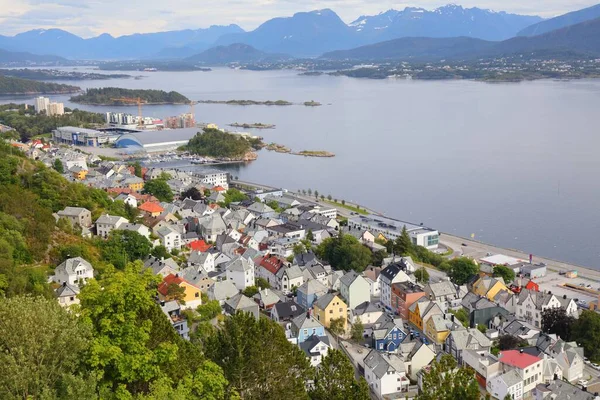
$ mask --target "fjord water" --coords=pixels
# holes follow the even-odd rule
[[[600,269],[600,250],[596,244],[600,225],[600,168],[598,124],[600,104],[600,81],[543,81],[503,84],[457,81],[364,80],[327,76],[313,77],[299,76],[293,71],[255,72],[215,68],[212,72],[172,72],[138,73],[143,79],[81,82],[84,87],[110,86],[175,90],[194,100],[206,99],[225,100],[233,99],[306,101],[313,100],[323,103],[321,107],[290,106],[286,107],[207,105],[196,105],[197,120],[225,125],[234,122],[257,122],[277,124],[276,130],[256,131],[268,142],[277,142],[298,150],[328,150],[337,156],[330,159],[307,158],[261,151],[257,161],[234,167],[231,172],[244,180],[295,190],[310,188],[339,199],[352,200],[394,217],[431,226],[442,231],[467,237],[474,233],[477,240]],[[145,107],[144,114],[162,117],[188,111],[188,106]],[[108,111],[108,107],[78,106],[91,111]],[[124,108],[125,112],[136,113],[136,107]],[[67,96],[55,96],[70,105]]]

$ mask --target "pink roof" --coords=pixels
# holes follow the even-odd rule
[[[499,357],[499,361],[502,363],[513,366],[517,368],[522,369],[526,368],[532,365],[541,360],[540,358],[526,353],[522,353],[518,350],[500,351]]]

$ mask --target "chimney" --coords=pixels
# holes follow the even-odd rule
[[[524,351],[522,348],[519,350],[520,354],[523,354],[524,352]]]
[[[165,302],[166,301],[162,300],[160,302],[161,307],[165,306]]]

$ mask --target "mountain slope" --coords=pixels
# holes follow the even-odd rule
[[[321,58],[337,60],[349,59],[358,60],[428,60],[456,59],[469,60],[519,54],[549,54],[560,53],[574,55],[600,57],[600,18],[532,37],[518,37],[499,42],[494,42],[464,37],[454,38],[404,38],[388,41],[344,51],[337,51],[324,54]]]
[[[33,54],[25,52],[13,52],[1,49],[0,50],[0,63],[21,63],[32,62],[36,63],[51,62],[57,62],[66,61],[66,59],[57,56],[47,55],[41,55]]]
[[[290,58],[281,55],[266,53],[258,50],[251,46],[244,44],[237,43],[227,46],[218,46],[207,50],[199,54],[186,58],[186,61],[199,62],[215,65],[237,62],[253,62],[284,59],[285,58]]]
[[[532,25],[522,30],[518,34],[518,36],[531,36],[540,35],[548,32],[584,22],[592,19],[600,18],[600,4],[580,10],[572,12],[544,21]]]
[[[355,31],[344,23],[335,12],[327,9],[317,11],[296,13],[292,17],[272,19],[264,23],[252,32],[224,36],[217,41],[216,45],[227,45],[235,43],[244,43],[266,52],[283,53],[299,56],[313,56],[328,51],[356,46],[360,43]]]
[[[199,51],[207,48],[221,36],[227,34],[244,32],[238,25],[229,25],[227,26],[212,26],[206,29],[172,31],[143,34],[128,35],[115,38],[108,34],[103,34],[97,37],[85,39],[60,29],[34,30],[19,34],[12,37],[0,36],[0,48],[15,51],[25,51],[37,54],[55,54],[63,57],[77,59],[132,59],[149,57],[160,52],[163,48],[189,46]]]
[[[391,10],[375,16],[363,16],[350,24],[362,36],[372,40],[386,40],[404,37],[454,37],[465,36],[487,40],[502,40],[513,37],[522,29],[535,23],[542,21],[542,17],[511,14],[504,12],[497,12],[476,8],[465,8],[455,5],[447,5],[431,11],[421,8],[408,7],[401,11]]]

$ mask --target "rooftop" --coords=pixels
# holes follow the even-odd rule
[[[506,351],[500,352],[499,356],[499,360],[501,363],[509,365],[522,369],[526,368],[540,361],[541,359],[537,357],[518,350],[510,350]]]

